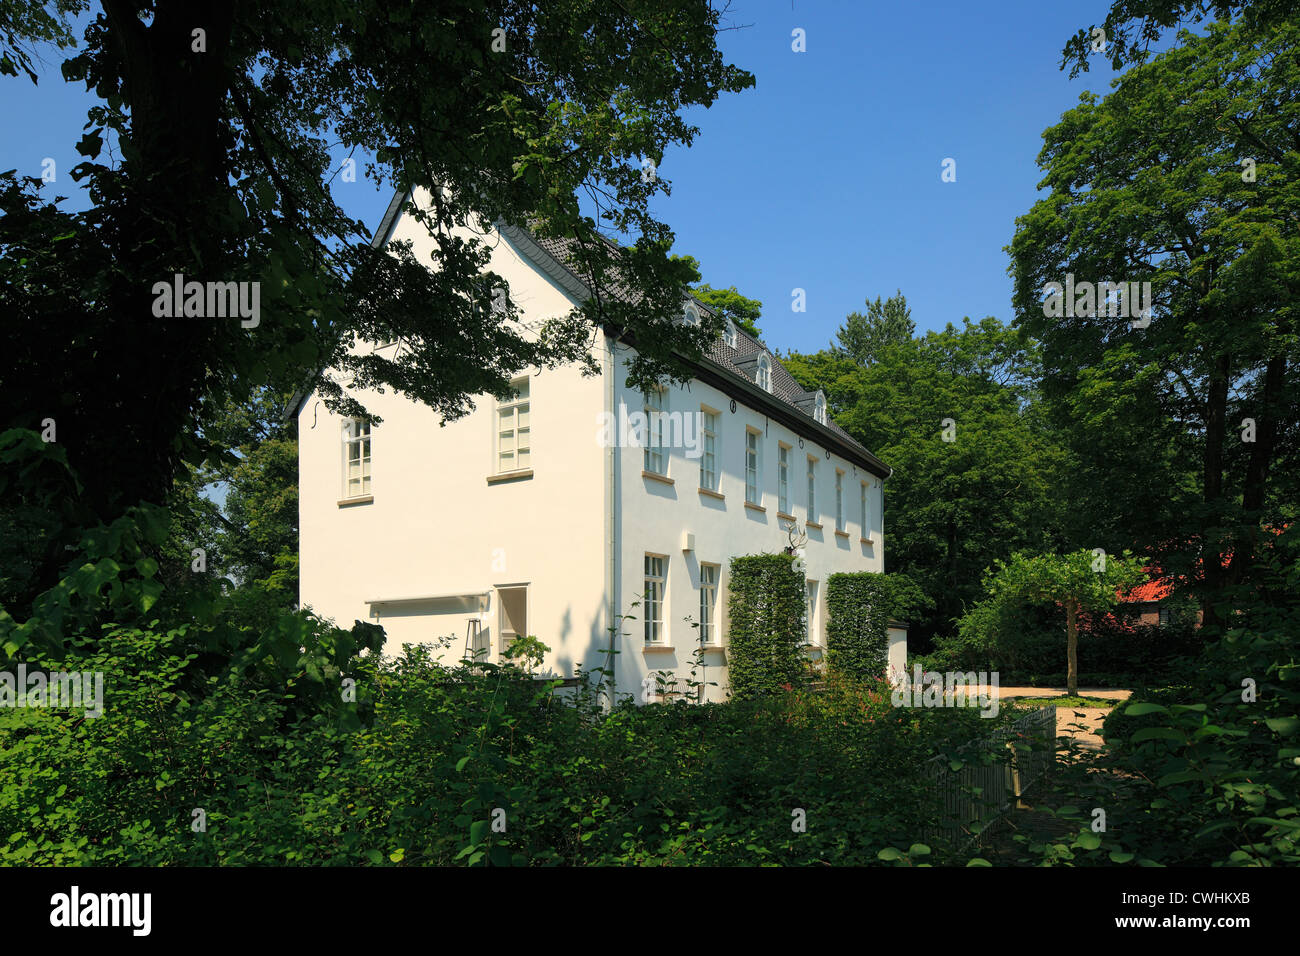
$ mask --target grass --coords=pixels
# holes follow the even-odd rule
[[[1019,697],[1005,699],[1002,703],[1012,703],[1032,708],[1047,706],[1082,708],[1111,708],[1121,703],[1121,700],[1079,696],[1060,696],[1039,698]]]

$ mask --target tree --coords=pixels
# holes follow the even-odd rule
[[[482,0],[449,0],[432,11],[384,3],[138,3],[104,0],[77,54],[61,65],[66,79],[83,82],[99,96],[77,149],[87,158],[69,174],[86,184],[91,205],[84,213],[63,212],[32,177],[0,174],[0,309],[12,316],[0,389],[0,421],[34,430],[52,418],[91,515],[107,521],[139,500],[162,502],[175,480],[219,450],[204,435],[209,416],[267,383],[279,390],[315,383],[330,408],[352,415],[366,411],[320,368],[340,368],[358,388],[392,387],[452,420],[468,411],[476,394],[505,395],[518,368],[577,362],[594,371],[589,349],[593,329],[606,322],[630,330],[639,345],[629,371],[636,383],[686,374],[679,356],[696,357],[718,331],[716,322],[691,327],[677,321],[690,273],[668,257],[672,232],[647,212],[652,197],[671,188],[664,175],[645,176],[644,159],[660,165],[666,149],[696,136],[682,113],[752,84],[752,76],[726,63],[715,46],[720,12],[703,3]],[[499,220],[528,225],[541,235],[576,238],[593,300],[531,332],[514,325],[515,307],[492,308],[503,279],[483,272],[490,250],[473,232]],[[350,177],[335,157],[353,157],[374,183],[427,192],[428,203],[407,208],[433,239],[432,261],[420,261],[408,246],[373,247],[364,225],[347,218],[334,196]],[[22,65],[21,51],[59,34],[32,4],[8,0],[0,26],[7,73]],[[168,303],[173,278],[189,283],[244,283],[248,316],[204,316],[204,296]],[[53,586],[80,531],[70,527],[28,578],[37,590]],[[397,357],[353,349],[356,342],[401,338]],[[606,292],[615,281],[640,293],[635,307]],[[57,14],[87,10],[85,2],[45,8]],[[607,242],[602,229],[631,238]]]
[[[1114,0],[1102,25],[1079,30],[1063,49],[1061,68],[1071,66],[1071,78],[1089,70],[1089,54],[1094,52],[1109,56],[1113,69],[1143,62],[1148,54],[1150,44],[1158,40],[1163,30],[1178,26],[1200,23],[1209,18],[1225,21],[1239,15],[1248,26],[1265,30],[1292,21],[1300,6],[1295,0],[1160,0]]]
[[[856,310],[847,316],[845,323],[837,333],[838,349],[846,353],[863,365],[869,365],[875,361],[885,346],[905,343],[912,338],[916,328],[904,295],[898,289],[897,294],[882,302],[879,295],[875,301],[867,300],[868,312],[865,316]]]
[[[761,338],[761,332],[757,323],[761,315],[762,302],[741,295],[734,286],[724,289],[716,289],[706,284],[693,288],[695,296],[722,316],[730,319],[739,327],[756,338]]]
[[[733,286],[724,289],[714,288],[706,283],[691,286],[694,296],[724,318],[729,318],[739,327],[756,338],[761,338],[761,332],[757,323],[761,315],[762,302],[743,295]],[[694,281],[698,282],[700,271],[698,260],[691,256],[673,256],[674,260],[689,263],[696,271],[696,277]]]
[[[222,517],[213,525],[213,540],[219,551],[221,570],[240,585],[231,595],[243,615],[249,618],[270,608],[291,609],[298,603],[298,454],[296,418],[285,415],[292,396],[260,388],[250,403],[240,406],[229,405],[208,427],[207,437],[233,453],[197,475],[194,484],[204,487],[219,483],[225,491]]]
[[[1129,590],[1145,579],[1141,561],[1128,555],[1110,556],[1085,549],[1065,554],[1035,554],[1017,551],[1008,561],[997,560],[985,579],[986,598],[968,613],[968,617],[989,625],[995,632],[990,636],[995,644],[999,638],[998,629],[1017,622],[1013,614],[1026,604],[1058,603],[1064,607],[1066,615],[1067,660],[1067,692],[1071,697],[1078,693],[1077,637],[1079,613],[1100,614],[1116,606],[1119,593]]]
[[[873,364],[864,368],[842,350],[785,357],[786,366],[805,389],[823,388],[836,422],[895,469],[883,489],[888,569],[910,575],[933,601],[933,607],[910,622],[909,643],[922,649],[981,595],[981,575],[993,561],[1018,549],[1057,546],[1065,503],[1059,492],[1066,457],[1035,399],[1039,357],[1038,344],[1021,331],[987,318],[883,347]]]
[[[33,63],[34,46],[51,42],[60,50],[72,45],[73,39],[66,19],[83,6],[78,0],[58,0],[49,4],[36,0],[8,0],[0,5],[0,76],[18,76],[20,70],[35,83],[37,78]]]
[[[1202,603],[1207,623],[1217,623],[1216,593],[1249,573],[1265,525],[1284,520],[1297,491],[1300,396],[1294,380],[1300,349],[1294,312],[1300,293],[1300,156],[1294,133],[1300,125],[1300,24],[1281,25],[1264,37],[1245,27],[1215,24],[1204,38],[1182,34],[1183,45],[1127,72],[1103,101],[1090,94],[1045,133],[1040,162],[1048,194],[1019,220],[1011,249],[1018,323],[1044,344],[1045,393],[1050,401],[1103,419],[1105,406],[1127,405],[1129,412],[1105,424],[1117,442],[1140,448],[1153,441],[1157,466],[1174,448],[1198,463],[1191,496],[1180,479],[1169,485],[1177,505],[1161,539],[1181,551],[1182,571],[1204,566]],[[1104,282],[1149,283],[1149,316],[1124,315],[1114,298],[1093,289]],[[1105,485],[1122,489],[1145,478],[1119,471]],[[1063,302],[1062,283],[1076,283],[1075,301]],[[1175,566],[1173,555],[1161,557],[1163,567]]]

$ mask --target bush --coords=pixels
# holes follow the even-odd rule
[[[905,619],[929,602],[918,587],[904,575],[887,575],[873,572],[835,573],[827,581],[827,649],[829,664],[843,673],[862,679],[884,675],[887,667],[889,621]]]
[[[1012,618],[995,626],[983,618],[990,612],[980,606],[962,618],[957,635],[938,639],[935,650],[923,659],[928,669],[985,669],[999,671],[1002,684],[1054,685],[1065,684],[1065,612],[1057,606],[1023,607],[1002,612]],[[1153,681],[1167,683],[1204,649],[1204,639],[1189,619],[1169,626],[1132,622],[1119,615],[1101,615],[1090,619],[1082,614],[1078,639],[1079,681],[1088,684],[1135,686]]]
[[[882,847],[909,843],[937,815],[936,795],[919,773],[927,758],[994,729],[974,711],[894,708],[886,685],[831,675],[820,693],[802,689],[726,704],[617,704],[606,712],[585,689],[569,704],[516,668],[440,666],[419,646],[391,663],[369,655],[354,666],[359,697],[374,704],[371,726],[349,733],[324,711],[297,713],[290,688],[254,687],[232,674],[207,680],[200,693],[187,687],[186,672],[194,666],[181,634],[116,629],[104,634],[103,650],[76,665],[103,671],[109,680],[103,717],[29,708],[0,711],[0,863],[29,865],[147,865],[752,864],[874,864]]]
[[[733,698],[741,700],[780,693],[784,685],[794,686],[805,680],[807,668],[800,651],[806,640],[805,584],[802,574],[794,570],[791,558],[787,555],[765,554],[733,557],[730,566],[729,624],[727,658],[730,692]]]

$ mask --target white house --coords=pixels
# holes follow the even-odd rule
[[[605,665],[612,645],[616,692],[641,697],[644,677],[657,671],[687,678],[698,647],[709,699],[725,698],[728,571],[731,556],[780,550],[789,543],[787,527],[805,535],[810,655],[825,647],[825,579],[840,571],[883,571],[882,483],[891,470],[830,420],[823,394],[805,392],[760,341],[730,327],[685,387],[672,387],[648,398],[625,384],[628,344],[604,332],[597,339],[602,374],[584,378],[574,367],[519,374],[511,403],[484,396],[469,415],[444,427],[431,409],[389,391],[358,393],[361,402],[384,420],[374,427],[336,417],[314,393],[299,400],[301,604],[345,626],[359,618],[386,628],[386,652],[451,636],[445,656],[460,659],[468,640],[495,661],[516,635],[533,635],[550,647],[542,671],[564,678]],[[491,268],[505,279],[525,322],[567,313],[590,295],[560,240],[536,240],[523,229],[504,226],[495,231]],[[431,243],[421,227],[404,215],[401,195],[390,206],[376,240],[411,239],[420,255]],[[667,447],[621,441],[620,427],[648,410],[666,413],[655,421]],[[890,664],[900,673],[905,669],[905,631],[891,630]]]

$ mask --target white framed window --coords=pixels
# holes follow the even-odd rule
[[[819,645],[817,626],[818,592],[818,582],[814,580],[806,580],[805,588],[806,594],[806,642],[811,645]]]
[[[836,468],[835,479],[835,494],[836,530],[842,532],[845,530],[844,503],[843,496],[843,479],[844,473],[840,470]]]
[[[647,421],[647,442],[644,452],[644,471],[666,476],[666,457],[663,445],[663,429],[664,393],[663,389],[654,389],[645,396],[644,410]]]
[[[817,422],[823,424],[827,424],[827,414],[825,396],[819,391],[815,397],[814,410],[814,417]]]
[[[861,535],[864,538],[870,538],[870,525],[868,519],[868,485],[865,481],[860,483],[860,506],[861,526],[862,530]]]
[[[772,384],[770,360],[766,354],[760,354],[757,363],[757,373],[756,378],[758,386],[768,392],[772,392]]]
[[[710,645],[720,643],[716,623],[717,594],[720,569],[718,565],[700,564],[700,639],[702,643]]]
[[[746,501],[751,504],[760,505],[761,490],[760,485],[760,450],[758,433],[747,429],[746,434]]]
[[[718,414],[701,407],[701,438],[702,450],[700,462],[700,488],[711,491],[718,491],[717,451],[718,429]]]
[[[363,496],[371,493],[371,427],[369,422],[356,419],[349,419],[344,422],[343,431],[344,466],[344,498]]]
[[[694,325],[698,325],[700,321],[700,315],[694,304],[688,303],[684,309],[684,320],[689,324]]]
[[[644,561],[644,636],[646,644],[661,643],[665,638],[663,623],[664,617],[664,602],[666,590],[666,557],[646,553]]]
[[[496,469],[498,474],[531,468],[530,385],[528,377],[524,376],[510,383],[515,392],[514,398],[506,402],[498,402],[496,414]]]
[[[730,318],[726,318],[723,336],[724,342],[728,347],[737,348],[737,334],[736,327]]]
[[[789,466],[790,446],[779,444],[778,449],[778,508],[782,513],[790,514],[789,486]]]
[[[815,477],[816,473],[816,459],[809,455],[807,459],[807,522],[818,523],[817,519],[818,515],[816,501]]]

